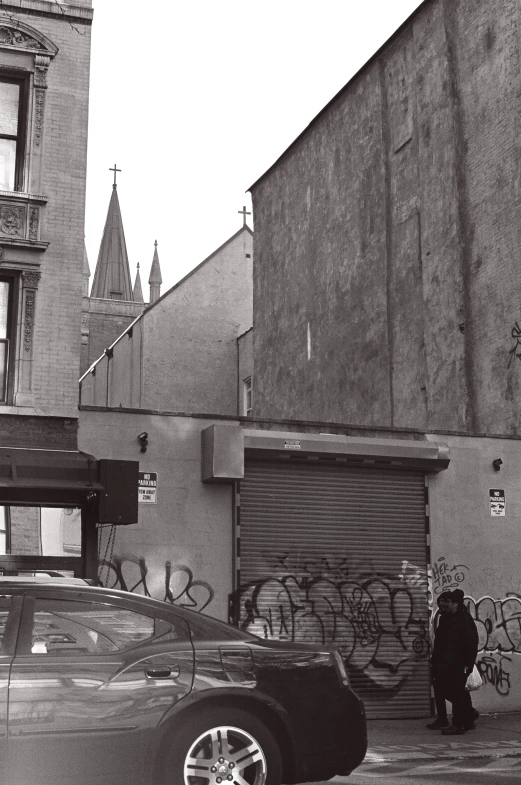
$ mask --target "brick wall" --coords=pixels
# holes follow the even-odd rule
[[[41,551],[40,542],[40,509],[36,507],[20,507],[10,506],[11,538],[11,544],[10,553],[13,555],[40,555]]]
[[[77,409],[77,383],[80,361],[80,333],[82,282],[89,76],[91,3],[86,0],[56,13],[56,3],[23,0],[3,5],[12,18],[32,27],[49,39],[59,50],[48,67],[40,141],[37,145],[34,140],[34,116],[29,117],[29,133],[27,149],[32,154],[26,190],[48,197],[48,201],[40,210],[40,239],[49,243],[48,249],[39,253],[5,245],[0,269],[40,264],[41,277],[36,295],[32,344],[32,403],[4,408],[11,413],[74,416]],[[14,64],[19,54],[0,50],[0,67]],[[69,16],[75,20],[70,24]]]
[[[24,447],[36,449],[69,450],[77,450],[78,419],[73,418],[44,417],[13,415],[4,415],[0,414],[1,447]]]

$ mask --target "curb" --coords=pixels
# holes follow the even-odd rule
[[[434,760],[452,760],[468,758],[488,758],[521,757],[521,743],[512,741],[512,746],[500,743],[492,745],[489,741],[488,745],[476,743],[476,748],[468,747],[464,749],[453,749],[449,747],[435,751],[421,750],[414,751],[410,750],[398,751],[391,751],[382,753],[375,750],[369,749],[364,760],[361,765],[407,761]]]

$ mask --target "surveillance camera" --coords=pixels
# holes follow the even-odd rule
[[[147,451],[148,441],[148,434],[147,432],[143,432],[137,436],[139,443],[140,441],[141,448],[141,452],[144,453]]]
[[[495,470],[495,471],[499,471],[501,466],[503,463],[502,459],[498,458],[493,460],[492,464]]]

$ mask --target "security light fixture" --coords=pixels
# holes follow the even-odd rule
[[[137,436],[137,438],[140,443],[140,447],[141,453],[145,453],[147,451],[148,443],[148,434],[147,432],[143,432]]]
[[[496,459],[494,459],[492,463],[493,466],[495,471],[500,471],[500,468],[503,462],[502,459],[498,458]]]

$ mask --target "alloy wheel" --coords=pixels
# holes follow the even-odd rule
[[[219,726],[208,730],[201,734],[191,746],[184,762],[184,785],[235,785],[264,785],[267,771],[266,760],[263,750],[254,737],[244,730],[230,726]]]

